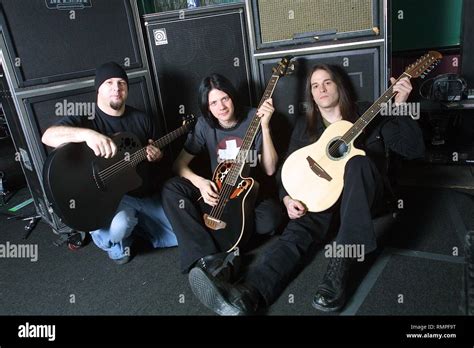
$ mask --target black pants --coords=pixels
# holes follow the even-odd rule
[[[202,210],[201,205],[202,200],[198,202],[200,196],[200,192],[189,180],[178,177],[174,177],[166,182],[163,187],[162,193],[163,207],[177,237],[182,272],[187,272],[194,263],[202,257],[220,252],[209,232],[203,224]],[[276,199],[268,198],[257,200],[255,211],[255,232],[259,234],[266,234],[270,233],[276,229],[280,223],[282,218],[281,207]]]
[[[376,241],[372,218],[378,205],[383,202],[383,180],[374,163],[367,156],[356,156],[346,164],[343,193],[338,205],[323,212],[315,213],[309,212],[299,219],[291,220],[280,236],[272,242],[260,257],[256,265],[250,268],[244,281],[260,291],[268,306],[275,301],[302,264],[308,250],[316,244],[320,244],[325,240],[333,217],[339,208],[340,218],[340,224],[335,243],[342,244],[365,244],[365,254],[373,251],[376,247]]]

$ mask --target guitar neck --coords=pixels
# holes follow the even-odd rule
[[[189,128],[189,125],[185,125],[167,134],[166,135],[150,144],[160,149],[161,149],[179,137],[187,132]],[[146,147],[141,149],[130,155],[130,164],[135,166],[146,159],[147,154],[146,151]]]
[[[247,159],[248,154],[258,131],[261,123],[261,118],[255,113],[248,128],[244,138],[240,149],[237,155],[235,163],[232,168],[228,175],[228,179],[231,184],[235,183]],[[271,78],[259,103],[258,107],[259,109],[267,99],[272,97],[274,91],[279,80],[280,76],[274,74]]]
[[[362,132],[365,128],[375,117],[381,110],[386,103],[394,97],[398,93],[393,91],[393,85],[386,90],[384,94],[377,99],[373,104],[354,124],[341,138],[341,140],[348,144],[355,140]],[[410,78],[412,77],[404,72],[396,81],[395,83],[399,81],[401,78],[406,77]]]
[[[153,145],[161,149],[179,137],[186,133],[189,129],[189,125],[185,125],[171,132],[159,139],[154,142],[153,141]]]

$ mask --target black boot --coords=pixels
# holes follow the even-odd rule
[[[322,282],[318,287],[316,294],[313,299],[312,306],[319,310],[327,312],[339,311],[344,306],[346,298],[346,282],[352,260],[347,258],[331,258]]]
[[[196,297],[207,307],[212,310],[217,314],[226,316],[251,315],[256,313],[260,299],[260,294],[256,290],[245,284],[238,284],[234,285],[220,278],[213,277],[213,276],[199,267],[194,267],[189,274],[189,280],[191,288]]]

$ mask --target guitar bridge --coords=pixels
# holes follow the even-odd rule
[[[314,159],[309,156],[306,158],[308,162],[311,169],[317,176],[327,180],[327,181],[331,181],[332,179],[332,177],[317,163]]]
[[[207,227],[213,230],[216,230],[223,229],[226,227],[226,223],[223,221],[212,217],[207,214],[204,214],[204,222]]]

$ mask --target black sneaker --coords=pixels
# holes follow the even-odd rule
[[[194,267],[198,267],[214,277],[220,279],[224,281],[231,281],[233,277],[237,276],[240,268],[241,261],[239,255],[232,252],[228,253],[224,252],[225,253],[214,254],[201,258],[195,263]]]
[[[330,312],[339,311],[344,306],[346,298],[346,282],[352,259],[344,258],[331,258],[322,282],[318,287],[317,291],[312,303],[313,307],[324,312]]]
[[[254,290],[243,284],[233,285],[220,279],[214,277],[199,267],[194,267],[189,274],[189,280],[191,288],[196,297],[208,308],[220,315],[225,316],[232,316],[251,315],[256,313],[259,300],[259,294]]]
[[[121,265],[125,264],[129,262],[131,258],[131,257],[127,255],[123,257],[118,259],[112,259],[112,261],[116,264]]]

